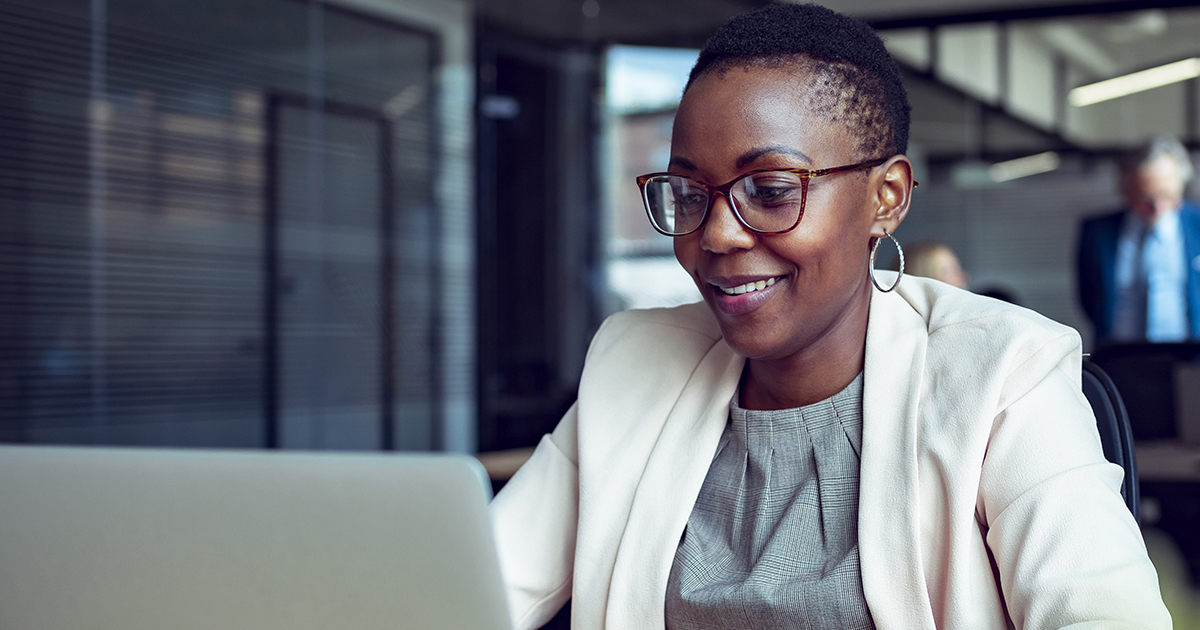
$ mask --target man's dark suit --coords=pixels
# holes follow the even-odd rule
[[[1119,237],[1126,210],[1088,219],[1083,222],[1080,232],[1077,267],[1078,275],[1077,288],[1081,305],[1093,324],[1097,344],[1106,341],[1111,334],[1115,312],[1117,292],[1115,276],[1116,258]],[[1181,228],[1186,250],[1187,284],[1187,303],[1190,335],[1192,339],[1200,338],[1200,249],[1200,206],[1185,201],[1180,210]]]

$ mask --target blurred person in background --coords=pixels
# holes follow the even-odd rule
[[[905,273],[916,276],[931,278],[961,289],[969,290],[970,274],[964,270],[954,251],[946,244],[935,241],[918,241],[907,247],[905,253]],[[1005,285],[991,284],[974,291],[974,293],[1021,306],[1021,301],[1014,289]],[[899,271],[899,259],[892,261],[890,268],[895,271]]]
[[[969,276],[963,269],[958,258],[950,247],[942,243],[933,241],[916,242],[905,250],[905,273],[916,276],[925,277],[941,281],[958,288],[967,289],[969,282]]]
[[[1093,324],[1096,343],[1149,341],[1170,342],[1200,337],[1200,206],[1183,201],[1184,190],[1193,173],[1193,165],[1183,145],[1172,137],[1157,137],[1120,158],[1119,190],[1126,204],[1119,211],[1086,219],[1081,227],[1078,249],[1078,295],[1083,308]]]

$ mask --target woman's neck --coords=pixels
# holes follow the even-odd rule
[[[796,353],[777,359],[749,359],[743,373],[739,403],[743,408],[759,410],[787,409],[811,404],[829,398],[849,385],[863,369],[870,293],[856,300],[856,304],[838,324],[811,344]]]

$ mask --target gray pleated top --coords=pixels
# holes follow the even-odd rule
[[[862,431],[862,373],[847,388],[828,399],[800,408],[770,411],[740,409],[734,396],[729,420],[678,547],[667,586],[665,613],[668,630],[759,628],[764,629],[874,629],[862,588],[857,533],[859,473]]]

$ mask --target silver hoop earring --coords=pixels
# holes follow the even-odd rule
[[[893,284],[888,288],[883,288],[877,281],[874,274],[876,254],[880,243],[884,238],[877,238],[872,246],[869,261],[869,274],[872,282],[876,289],[885,293],[894,290],[899,284],[904,272],[904,255],[900,243],[891,235],[884,230],[884,237],[888,238],[894,243],[898,253],[899,267],[898,274]]]

